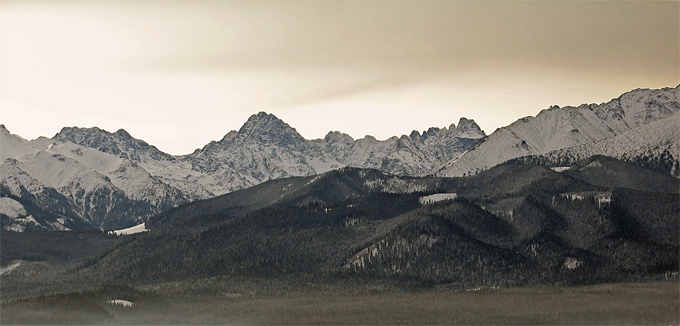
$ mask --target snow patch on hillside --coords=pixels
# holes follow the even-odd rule
[[[571,168],[569,167],[551,167],[552,170],[556,172],[563,172]]]
[[[117,300],[109,300],[108,302],[109,304],[121,306],[126,307],[131,307],[135,304],[133,302],[125,300],[115,299]]]
[[[447,200],[453,200],[457,198],[457,194],[455,193],[437,193],[439,194],[434,194],[426,196],[421,197],[419,198],[419,202],[421,205],[425,205],[434,203]]]
[[[126,235],[144,232],[149,231],[145,226],[145,222],[140,224],[129,228],[124,229],[116,230],[109,232],[117,235]]]

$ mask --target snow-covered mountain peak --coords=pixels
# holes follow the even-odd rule
[[[251,116],[243,126],[239,129],[238,134],[241,137],[253,139],[263,142],[272,142],[278,145],[286,146],[287,145],[296,145],[296,144],[304,141],[304,138],[293,128],[286,123],[275,116],[275,115],[264,112],[259,113]]]
[[[96,127],[89,128],[69,127],[65,127],[57,134],[52,138],[64,142],[71,142],[79,145],[97,149],[97,150],[124,158],[139,161],[151,159],[162,161],[175,160],[172,156],[161,151],[142,140],[134,138],[126,131],[121,129],[114,133],[109,132]]]
[[[369,135],[357,140],[347,134],[331,131],[322,139],[306,140],[293,128],[272,114],[261,112],[250,117],[240,129],[227,133],[221,140],[212,142],[188,155],[171,156],[120,129],[113,133],[97,128],[64,127],[52,140],[44,137],[29,141],[10,133],[3,124],[0,128],[0,158],[8,160],[0,161],[0,186],[11,190],[28,212],[34,207],[100,227],[102,221],[121,216],[121,221],[110,220],[110,224],[138,222],[150,214],[167,209],[190,200],[203,199],[252,186],[268,180],[292,176],[308,176],[344,167],[369,168],[392,174],[407,176],[427,175],[438,171],[440,176],[457,176],[473,174],[510,159],[527,155],[539,155],[558,149],[580,146],[573,156],[594,152],[605,154],[637,153],[635,157],[652,157],[662,164],[670,160],[673,164],[671,172],[678,176],[677,153],[677,138],[677,120],[651,125],[680,110],[677,87],[658,90],[633,90],[607,103],[565,107],[552,106],[533,117],[526,117],[498,130],[487,137],[474,120],[462,118],[455,124],[441,128],[434,127],[381,141]],[[625,137],[611,138],[625,132],[639,130]],[[641,131],[649,123],[649,131]]]
[[[435,127],[431,127],[426,131],[423,132],[422,137],[422,138],[426,139],[439,134],[439,133],[443,131],[445,132],[449,130],[451,129],[449,128],[455,128],[455,126],[453,123],[448,129],[445,127],[442,129]]]
[[[127,131],[123,129],[120,129],[116,131],[115,134],[116,135],[122,139],[126,139],[128,140],[132,139],[132,137]]]
[[[458,137],[463,138],[468,138],[477,139],[485,137],[486,135],[476,123],[474,120],[465,118],[464,116],[459,119],[458,127],[456,129],[458,133]],[[450,129],[454,128],[453,124]]]
[[[17,135],[11,134],[3,125],[0,129],[0,165],[6,158],[13,158],[21,156],[27,154],[32,154],[37,152],[38,150],[32,146],[28,141],[21,137]]]
[[[349,135],[348,134],[337,131],[330,131],[324,138],[324,140],[330,143],[341,143],[348,144],[354,142],[354,139]]]
[[[561,107],[554,106],[542,111],[534,117],[521,118],[509,125],[498,129],[483,142],[463,155],[447,163],[436,175],[443,176],[460,176],[474,174],[510,159],[528,155],[540,155],[555,150],[590,143],[615,136],[640,127],[652,122],[667,118],[680,111],[679,87],[652,90],[640,89],[628,92],[608,102],[599,104],[585,104],[575,107],[571,106]]]
[[[367,135],[357,141],[362,141],[370,143],[374,143],[379,141],[373,136],[371,135]]]
[[[624,115],[624,120],[631,125],[637,126],[646,124],[669,116],[680,110],[680,104],[678,104],[680,97],[680,85],[674,88],[652,89],[638,89],[625,93],[619,97],[619,99]],[[675,102],[674,106],[670,107],[665,103]]]
[[[264,112],[260,112],[250,116],[246,122],[242,126],[239,130],[238,133],[246,136],[263,133],[268,131],[268,129],[276,128],[287,129],[294,129],[274,115]]]

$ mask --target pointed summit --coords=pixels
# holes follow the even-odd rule
[[[0,165],[8,158],[15,158],[27,154],[34,154],[37,150],[30,145],[27,140],[17,135],[11,133],[6,129],[4,125],[0,125]]]
[[[270,142],[275,144],[284,146],[293,144],[297,144],[306,140],[293,128],[286,123],[275,116],[275,115],[264,112],[259,112],[258,114],[252,115],[242,127],[238,130],[238,135],[245,138],[255,139],[261,142]]]
[[[459,121],[458,126],[456,129],[458,133],[458,137],[463,138],[468,138],[477,139],[485,137],[486,135],[476,123],[474,120],[465,118],[466,117],[461,117]],[[453,124],[451,128],[453,130]]]
[[[275,115],[267,113],[263,111],[256,114],[251,115],[248,119],[239,130],[238,134],[247,135],[251,135],[255,133],[260,133],[265,130],[269,128],[276,127],[280,127],[285,124],[282,120],[278,119]]]

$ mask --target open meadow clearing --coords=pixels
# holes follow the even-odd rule
[[[69,311],[69,307],[38,308],[38,305],[3,304],[1,323],[50,324],[57,323],[134,324],[498,324],[680,324],[680,295],[678,282],[653,282],[648,283],[627,283],[572,287],[533,287],[455,292],[433,290],[416,292],[351,295],[347,294],[278,296],[274,297],[201,297],[148,299],[140,300],[130,307],[109,305],[105,301],[88,304],[90,311],[81,309]]]

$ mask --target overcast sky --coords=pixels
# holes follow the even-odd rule
[[[277,115],[308,139],[321,138],[330,130],[343,131],[358,139],[369,133],[379,139],[457,123],[460,117],[472,118],[488,133],[523,116],[534,115],[553,104],[562,106],[605,102],[635,88],[676,87],[680,82],[680,3],[676,1],[575,1],[515,2],[410,1],[278,2],[177,1],[39,2],[1,0],[0,5],[0,120],[11,132],[28,139],[56,134],[64,126],[99,127],[112,132],[121,128],[171,154],[186,154],[240,127],[249,116],[262,110]]]

